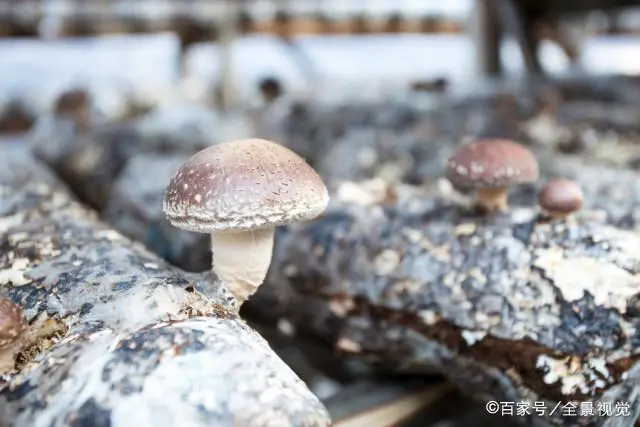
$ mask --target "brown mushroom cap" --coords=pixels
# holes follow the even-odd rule
[[[568,179],[555,179],[547,183],[541,190],[538,198],[540,206],[547,211],[570,214],[581,209],[584,202],[584,195],[582,190],[579,185],[575,181]]]
[[[176,227],[192,231],[206,233],[217,231],[273,227],[297,221],[307,220],[318,216],[327,206],[329,199],[327,188],[316,172],[300,157],[292,151],[276,143],[261,139],[246,139],[217,144],[198,152],[183,164],[171,180],[164,197],[163,209],[170,222]]]
[[[468,144],[460,146],[448,161],[446,171],[446,177],[455,187],[469,189],[505,188],[524,183],[537,181],[539,174],[539,169],[537,160],[529,150],[520,144],[508,140],[492,139],[484,139]]]
[[[22,311],[20,307],[8,299],[0,299],[0,348],[6,347],[14,342],[23,331],[25,326],[25,325],[22,315]]]
[[[57,99],[54,110],[57,115],[73,115],[84,109],[90,108],[90,96],[86,90],[82,89],[73,89],[64,93]]]

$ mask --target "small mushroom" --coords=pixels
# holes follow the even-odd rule
[[[447,163],[446,174],[447,179],[457,188],[475,190],[477,206],[488,212],[506,211],[508,206],[508,189],[516,185],[537,181],[539,174],[539,168],[537,160],[527,148],[513,141],[497,139],[483,139],[459,147]]]
[[[572,180],[562,178],[550,181],[542,188],[539,194],[538,200],[540,207],[546,211],[550,217],[558,219],[566,219],[575,212],[581,209],[584,203],[584,194],[578,183]]]
[[[15,368],[15,344],[26,329],[26,324],[23,318],[21,308],[10,300],[6,299],[0,299],[0,373],[3,374],[9,372]]]
[[[63,93],[57,100],[54,107],[54,112],[56,116],[71,119],[76,123],[79,129],[85,130],[89,128],[91,124],[91,97],[87,90],[78,88],[79,89],[73,89]]]
[[[318,175],[303,159],[290,150],[276,143],[261,139],[247,139],[217,144],[198,152],[184,163],[172,178],[164,196],[163,209],[172,226],[191,231],[211,234],[211,242],[213,269],[222,282],[228,286],[240,304],[255,292],[266,276],[272,257],[275,227],[295,222],[313,219],[325,210],[329,200],[327,188]]]

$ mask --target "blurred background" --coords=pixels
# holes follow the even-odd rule
[[[234,2],[219,0],[84,0],[2,0],[0,8],[0,94],[6,104],[8,99],[22,99],[29,114],[51,107],[54,99],[71,86],[95,87],[102,109],[116,109],[115,105],[133,101],[144,106],[160,104],[178,96],[200,101],[213,99],[222,82],[233,87],[233,96],[225,91],[219,97],[234,97],[223,102],[253,103],[260,98],[260,84],[272,76],[281,91],[291,95],[324,96],[375,96],[430,82],[448,84],[452,90],[465,90],[481,75],[503,73],[516,76],[532,70],[558,74],[580,70],[595,73],[637,73],[640,69],[638,34],[640,30],[640,8],[633,8],[635,1],[567,1],[555,6],[552,1],[468,0],[239,0]],[[492,45],[499,43],[498,53]]]
[[[441,177],[445,160],[459,141],[481,135],[512,137],[530,146],[539,156],[584,153],[601,168],[579,176],[563,163],[563,173],[580,179],[587,193],[587,207],[605,205],[611,222],[622,228],[639,229],[637,170],[640,166],[640,6],[635,0],[191,0],[0,0],[0,143],[22,142],[61,176],[81,200],[98,211],[108,223],[188,272],[210,269],[208,237],[176,230],[167,223],[161,212],[161,196],[172,172],[193,152],[219,141],[254,136],[276,139],[305,157],[334,192],[345,179],[428,184]],[[280,314],[264,315],[286,303],[273,296],[256,296],[256,305],[248,304],[245,315],[327,405],[339,427],[438,426],[511,426],[506,417],[489,416],[438,378],[381,378],[366,364],[336,356],[326,341],[306,341],[290,332],[297,327]],[[527,188],[513,200],[531,202],[535,192]],[[541,162],[543,176],[554,176],[549,163]]]

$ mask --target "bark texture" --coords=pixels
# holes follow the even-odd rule
[[[272,351],[266,342],[236,315],[225,289],[207,278],[188,275],[170,266],[139,244],[132,242],[96,219],[95,215],[77,202],[60,182],[21,148],[4,146],[0,166],[0,294],[21,305],[36,338],[16,355],[16,370],[5,377],[6,382],[0,392],[0,425],[17,427],[74,426],[114,427],[123,426],[326,426],[330,424],[326,410],[304,384]],[[207,297],[197,290],[207,287]]]
[[[270,316],[284,316],[296,326],[329,340],[338,350],[359,355],[385,369],[422,373],[434,369],[480,400],[546,402],[549,411],[559,402],[605,401],[630,403],[632,416],[611,418],[606,425],[630,425],[637,418],[640,405],[638,398],[640,326],[640,235],[594,220],[588,212],[571,222],[545,221],[533,208],[519,207],[504,215],[478,216],[443,193],[414,189],[395,202],[362,205],[335,200],[329,213],[313,223],[289,228],[276,238],[276,255],[267,286],[253,302],[256,306],[286,307]],[[555,416],[516,418],[531,425],[566,425],[567,419],[558,411]],[[577,416],[575,425],[605,425],[605,418]]]

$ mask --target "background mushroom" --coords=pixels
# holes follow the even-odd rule
[[[22,311],[20,307],[8,299],[0,299],[0,373],[3,374],[10,372],[15,368],[15,362],[14,345],[25,329],[26,325],[22,315]]]
[[[194,232],[211,233],[211,242],[213,269],[223,283],[227,285],[241,304],[252,295],[263,281],[270,265],[273,248],[275,227],[293,222],[312,219],[324,211],[329,201],[328,191],[318,174],[300,157],[290,150],[276,143],[261,139],[247,139],[218,144],[198,152],[183,164],[172,178],[164,197],[163,210],[173,226]]]
[[[456,188],[475,190],[477,205],[487,212],[504,211],[508,209],[508,189],[519,184],[534,182],[538,179],[539,173],[538,162],[532,153],[523,146],[510,140],[490,139],[484,139],[460,146],[448,161],[446,171],[446,177]]]
[[[551,218],[566,219],[573,213],[581,209],[584,203],[584,194],[578,183],[572,180],[562,178],[550,181],[542,188],[539,194],[538,200],[540,207],[546,211]]]

